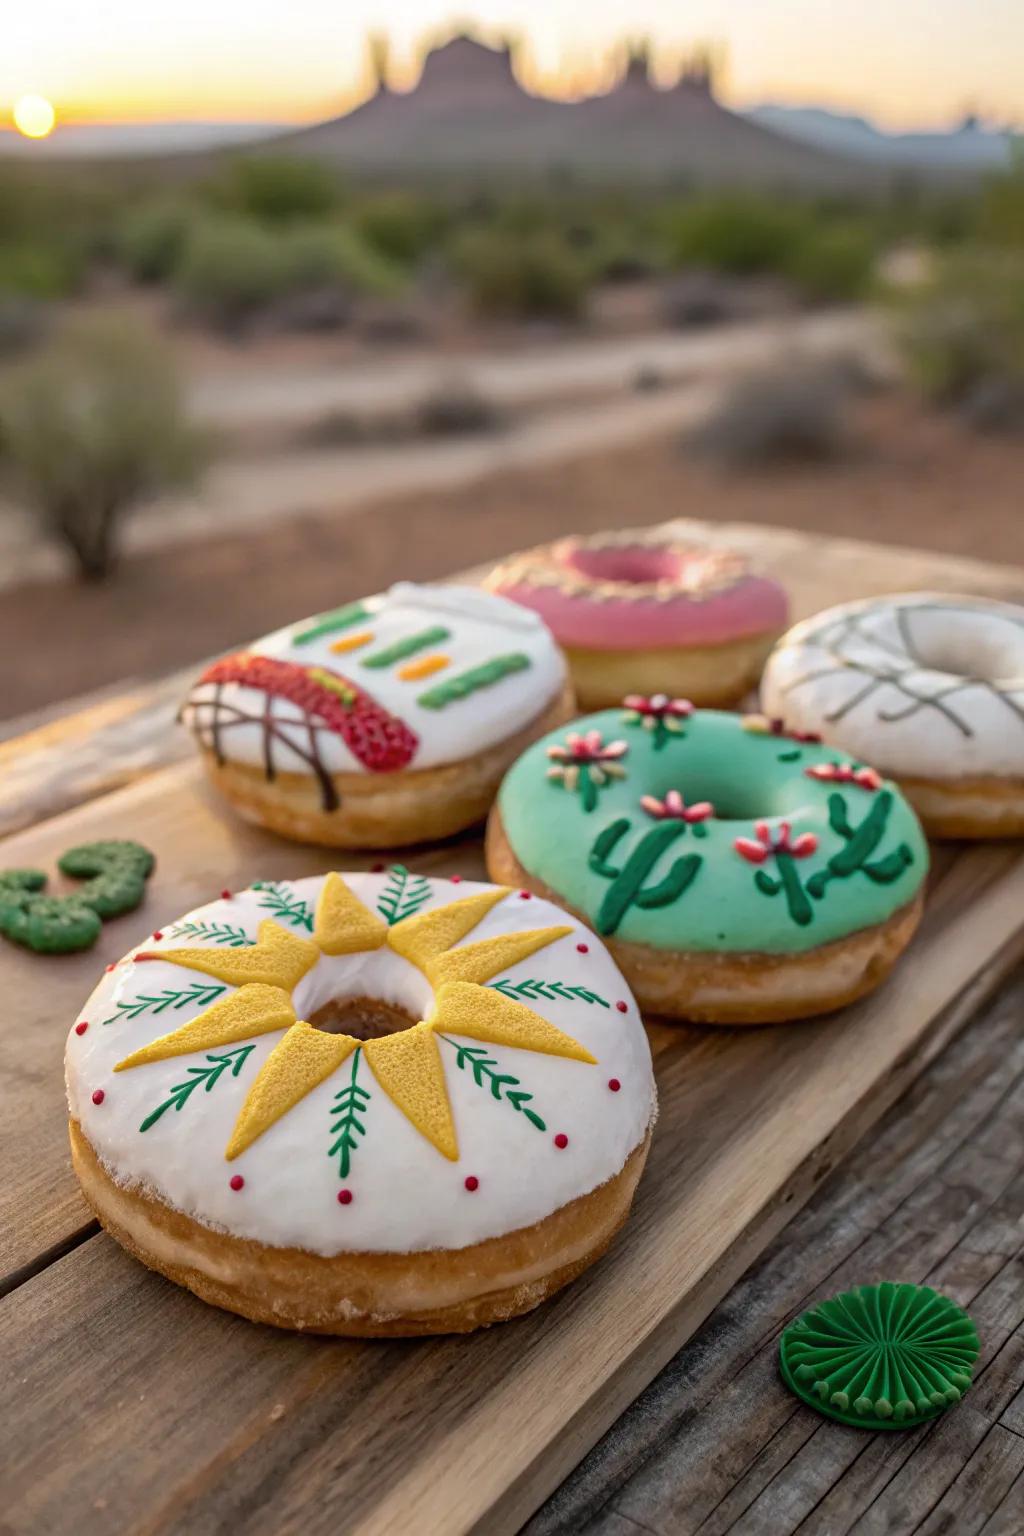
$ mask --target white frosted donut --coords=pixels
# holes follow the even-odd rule
[[[513,603],[471,587],[431,587],[399,582],[386,593],[289,626],[213,663],[196,681],[182,710],[182,719],[195,735],[211,778],[244,816],[291,838],[338,847],[390,847],[447,836],[483,818],[506,768],[532,739],[572,716],[574,703],[563,658],[542,619]]]
[[[126,956],[97,986],[68,1035],[66,1072],[73,1155],[85,1194],[108,1230],[144,1262],[218,1305],[280,1326],[353,1334],[460,1331],[527,1311],[597,1258],[625,1218],[644,1159],[656,1103],[649,1049],[636,1005],[602,942],[555,905],[506,887],[419,877],[399,866],[387,873],[338,875],[260,885],[197,909]]]
[[[1024,607],[976,597],[924,592],[896,595],[839,605],[799,624],[783,637],[769,658],[760,689],[766,714],[784,721],[788,729],[813,733],[897,779],[932,834],[965,837],[1024,835]]]

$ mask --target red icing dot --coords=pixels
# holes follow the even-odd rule
[[[462,877],[458,875],[454,875],[450,877],[450,883],[456,884],[461,883]]]
[[[92,1101],[95,1105],[99,1105],[103,1103],[105,1097],[105,1093],[103,1089],[99,1088],[92,1093]]]
[[[163,932],[159,930],[153,932],[152,937],[155,942],[161,940],[164,936]]]
[[[229,900],[232,896],[232,892],[228,889],[223,889],[220,893],[221,899],[225,900]]]
[[[351,1203],[353,1199],[352,1192],[348,1189],[344,1188],[338,1191],[337,1198],[338,1203],[342,1205],[347,1205]]]
[[[467,1191],[472,1192],[476,1191],[479,1186],[479,1179],[475,1176],[471,1175],[465,1178],[465,1187]]]
[[[105,969],[107,973],[113,972],[116,968],[115,964],[111,963],[106,966]]]
[[[526,900],[531,899],[531,892],[524,889],[519,892],[519,895],[522,900]]]
[[[379,861],[370,866],[370,872],[375,873],[381,873],[386,869],[386,865],[382,862]]]
[[[557,1148],[562,1149],[568,1146],[569,1137],[564,1133],[559,1133],[554,1136],[554,1143]]]
[[[576,946],[578,953],[585,954],[589,952],[589,946],[585,943],[580,943]]]
[[[608,1082],[608,1087],[611,1092],[619,1092],[621,1088],[621,1083],[619,1079],[613,1077]]]
[[[88,1028],[88,1021],[82,1021],[75,1025],[75,1033],[80,1036],[84,1034]]]
[[[624,1013],[628,1011],[628,1005],[624,1000],[620,1000],[616,1003],[616,1007],[619,1012]]]
[[[244,1187],[245,1181],[243,1176],[237,1174],[232,1176],[229,1182],[230,1188],[234,1191],[239,1191]]]

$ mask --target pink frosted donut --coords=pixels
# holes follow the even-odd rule
[[[627,692],[681,694],[704,707],[735,704],[758,679],[767,652],[788,623],[788,602],[783,588],[773,579],[752,573],[745,557],[736,551],[684,543],[656,532],[630,530],[584,538],[572,536],[528,552],[497,567],[486,581],[490,589],[539,613],[568,655],[579,702],[586,710],[616,705]]]

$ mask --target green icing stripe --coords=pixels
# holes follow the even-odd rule
[[[487,663],[457,675],[418,696],[417,703],[425,709],[438,710],[478,690],[492,685],[508,675],[527,669],[531,664],[528,656],[520,651],[497,656]]]
[[[389,667],[426,648],[450,639],[451,631],[441,626],[436,626],[418,632],[394,643],[390,646],[363,659],[362,663],[365,667],[379,669]]]
[[[335,610],[320,617],[310,628],[294,633],[291,637],[291,643],[295,645],[305,645],[325,635],[342,631],[369,617],[369,611],[362,602],[356,602]]]

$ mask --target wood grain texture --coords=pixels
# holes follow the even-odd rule
[[[689,1342],[527,1525],[524,1536],[615,1536],[640,1530],[659,1536],[729,1536],[762,1531],[774,1536],[845,1536],[1020,1532],[1024,1527],[1024,1172],[1024,980],[1023,975],[937,1060],[812,1199]],[[824,1420],[791,1397],[776,1374],[777,1335],[795,1314],[839,1289],[892,1277],[939,1286],[973,1312],[983,1341],[979,1372],[965,1404],[945,1419],[907,1434],[867,1434]]]

